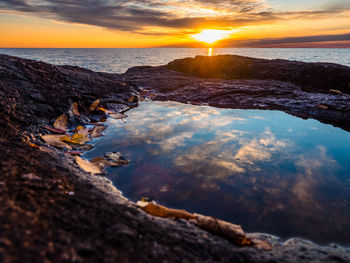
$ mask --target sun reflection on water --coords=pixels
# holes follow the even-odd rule
[[[213,50],[211,47],[209,48],[208,49],[208,56],[212,56]]]

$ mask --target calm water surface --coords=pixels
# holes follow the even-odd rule
[[[331,242],[350,244],[350,134],[340,129],[312,120],[303,120],[278,111],[219,109],[206,106],[195,106],[172,102],[144,102],[137,108],[130,110],[125,123],[120,120],[109,119],[105,137],[96,140],[96,148],[84,156],[91,158],[110,151],[119,151],[131,161],[129,166],[121,168],[109,168],[109,177],[125,196],[135,201],[143,197],[149,197],[164,205],[213,216],[242,225],[247,232],[263,232],[275,234],[285,238],[294,237],[302,237],[324,244]]]
[[[166,64],[172,60],[187,57],[193,57],[197,55],[208,55],[208,49],[204,48],[140,48],[130,49],[126,48],[112,49],[67,49],[63,48],[55,49],[44,48],[32,49],[8,49],[0,48],[0,54],[6,54],[33,59],[43,61],[54,64],[62,65],[64,64],[81,66],[92,70],[115,73],[122,73],[132,66],[138,66],[147,65],[156,66]],[[282,48],[214,48],[211,55],[226,54],[232,54],[271,59],[277,58],[303,61],[308,62],[331,62],[350,66],[350,49],[328,49]]]

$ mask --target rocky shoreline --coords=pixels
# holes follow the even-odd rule
[[[278,109],[300,117],[316,119],[349,130],[349,98],[347,86],[349,68],[336,65],[328,67],[329,72],[336,72],[334,76],[345,74],[336,86],[329,89],[307,89],[300,84],[273,79],[254,80],[254,73],[248,80],[236,79],[206,79],[189,76],[194,72],[187,72],[185,66],[193,63],[182,60],[160,67],[138,67],[130,69],[124,74],[111,74],[95,72],[83,68],[68,66],[56,66],[36,61],[0,55],[0,151],[1,155],[0,198],[0,262],[164,262],[311,262],[345,262],[350,260],[350,249],[336,245],[320,246],[310,242],[298,239],[283,241],[276,237],[262,234],[248,234],[252,237],[269,241],[273,248],[270,252],[253,247],[238,247],[221,238],[198,228],[185,220],[164,219],[148,215],[127,199],[103,176],[93,176],[82,171],[76,164],[73,157],[61,150],[49,147],[40,139],[40,135],[49,133],[44,126],[52,124],[61,113],[68,113],[73,102],[78,102],[80,109],[86,109],[98,98],[107,109],[114,109],[124,105],[131,107],[137,106],[137,100],[128,100],[131,96],[139,97],[143,94],[158,100],[172,100],[197,104],[207,104],[220,107]],[[77,123],[85,122],[82,118],[73,117],[72,122]],[[217,75],[209,76],[197,75],[201,77],[218,77]]]

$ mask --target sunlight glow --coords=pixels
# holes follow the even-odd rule
[[[209,48],[208,49],[208,56],[212,56],[213,50],[211,47]]]
[[[193,38],[199,41],[202,41],[211,44],[219,40],[227,38],[232,34],[238,30],[223,30],[209,29],[205,29],[207,30],[202,30],[202,32],[197,34],[192,35],[191,38]]]

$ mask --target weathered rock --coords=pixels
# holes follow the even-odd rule
[[[273,245],[273,251],[267,251],[251,247],[236,247],[225,240],[200,229],[185,221],[157,218],[151,216],[137,208],[135,204],[125,199],[109,180],[101,176],[93,176],[83,172],[75,163],[74,157],[60,150],[49,147],[40,142],[39,134],[48,132],[44,127],[53,123],[57,116],[68,112],[73,102],[78,102],[82,113],[97,99],[101,99],[101,104],[128,104],[128,98],[137,95],[138,89],[136,83],[149,80],[149,84],[155,89],[157,78],[164,87],[156,89],[164,94],[162,98],[170,97],[171,90],[179,95],[184,86],[175,86],[181,83],[189,84],[188,91],[201,84],[205,86],[206,81],[188,77],[164,68],[137,68],[143,74],[150,72],[149,76],[139,79],[131,74],[135,69],[124,76],[93,72],[82,68],[67,66],[55,66],[35,61],[0,55],[0,229],[0,262],[212,262],[216,261],[225,262],[342,262],[350,261],[350,250],[336,245],[325,247],[321,247],[309,242],[294,239],[284,242],[273,236],[258,234],[250,234],[250,238],[267,240]],[[280,82],[276,82],[273,94],[288,102],[290,93],[277,93]],[[214,92],[214,85],[220,86],[221,81],[209,81],[208,87]],[[220,92],[221,100],[226,97],[223,85]],[[35,141],[40,147],[31,147],[29,141]],[[185,91],[180,99],[185,101],[187,95]],[[256,85],[255,95],[259,94],[259,85]],[[200,93],[199,99],[204,98],[204,93]],[[230,81],[221,83],[232,85]],[[158,74],[168,74],[163,77]],[[129,80],[122,80],[127,76]]]
[[[200,105],[207,105],[226,108],[280,110],[301,118],[312,118],[350,131],[350,98],[348,84],[350,80],[350,67],[326,63],[308,63],[280,60],[271,60],[256,59],[234,56],[220,56],[210,58],[206,57],[187,58],[182,60],[176,60],[166,66],[154,67],[135,67],[128,70],[125,74],[125,78],[130,80],[142,87],[151,95],[153,100],[169,100]],[[206,79],[194,77],[226,77],[241,64],[245,67],[251,68],[250,73],[233,74],[231,78],[241,78],[246,77],[250,79]],[[310,70],[310,79],[314,80],[316,86],[311,86],[311,82],[304,81],[296,72],[304,72],[303,68]],[[336,87],[344,93],[337,94],[328,91]],[[323,81],[318,81],[320,67],[322,69]],[[229,70],[225,71],[223,65],[228,66]],[[324,76],[330,79],[329,81],[323,80]],[[184,74],[178,71],[189,73]],[[286,81],[279,80],[284,78]]]
[[[278,59],[268,60],[232,55],[220,55],[211,57],[205,56],[197,56],[193,58],[178,59],[171,62],[166,66],[167,68],[185,73],[194,76],[204,78],[239,79],[278,80],[295,84],[303,88],[303,90],[320,92],[319,91],[327,92],[331,89],[341,91],[350,94],[350,69],[349,67],[331,63],[308,63],[297,61],[293,61]]]

